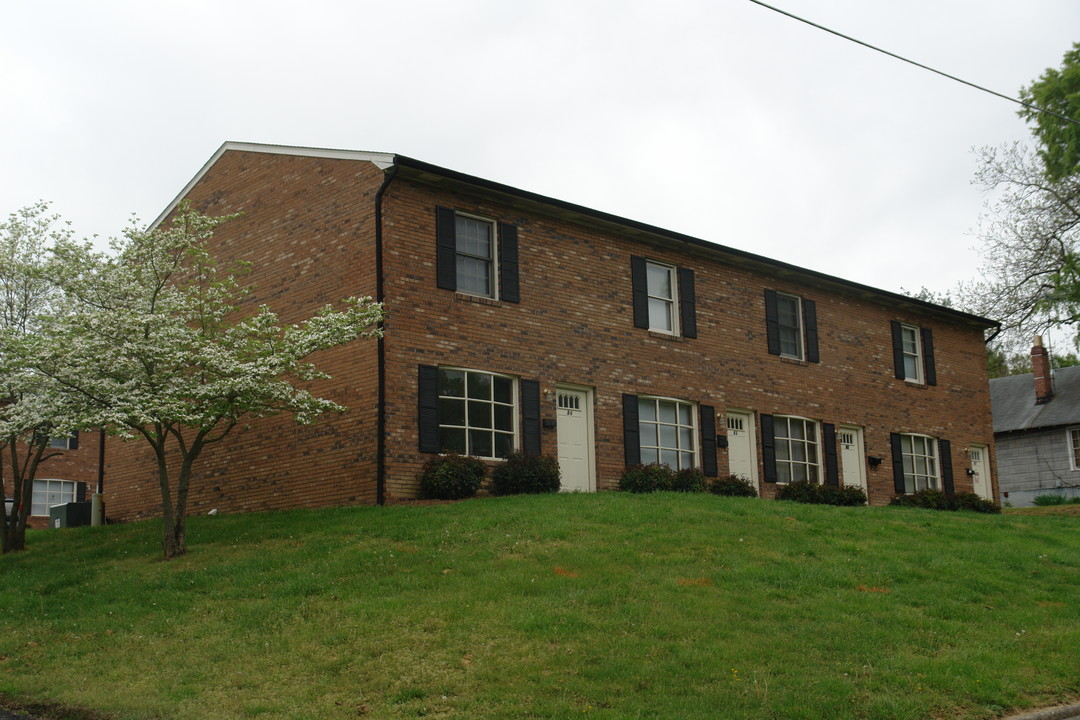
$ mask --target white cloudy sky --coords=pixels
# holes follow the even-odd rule
[[[971,182],[976,164],[972,148],[1028,138],[1015,105],[822,32],[745,0],[512,0],[398,1],[270,0],[3,0],[0,11],[0,214],[45,198],[84,235],[118,235],[132,214],[151,221],[225,140],[393,152],[890,290],[948,289],[976,272],[975,230],[984,197]],[[959,77],[1012,96],[1061,58],[1080,36],[1080,3],[1076,0],[771,0],[771,4]]]

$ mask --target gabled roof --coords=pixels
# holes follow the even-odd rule
[[[509,205],[572,219],[576,222],[619,231],[654,244],[680,247],[732,265],[811,285],[840,290],[863,299],[885,304],[903,311],[925,314],[970,327],[986,330],[1000,331],[1000,322],[955,309],[855,282],[716,243],[661,228],[445,168],[396,154],[249,143],[225,142],[155,221],[154,226],[164,220],[225,152],[234,151],[279,154],[296,156],[370,161],[382,170],[450,189],[460,189],[489,196]]]
[[[994,432],[999,433],[1080,425],[1080,366],[1059,368],[1054,371],[1054,396],[1049,402],[1037,406],[1033,373],[990,379],[990,389]]]

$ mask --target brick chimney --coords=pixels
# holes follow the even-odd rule
[[[1043,344],[1041,336],[1035,334],[1031,355],[1032,366],[1033,370],[1036,404],[1044,404],[1050,401],[1054,395],[1053,384],[1048,353]]]

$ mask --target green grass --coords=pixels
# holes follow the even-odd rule
[[[426,507],[357,508],[192,518],[188,557],[160,563],[157,522],[30,534],[27,552],[0,559],[0,693],[21,702],[52,702],[127,718],[416,718],[865,718],[869,719],[990,718],[1012,709],[1080,699],[1080,534],[1077,517],[945,513],[901,508],[842,508],[701,495],[605,493],[489,499]]]

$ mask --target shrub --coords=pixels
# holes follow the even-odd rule
[[[758,494],[751,482],[737,475],[732,474],[726,477],[714,479],[710,484],[708,490],[714,494],[723,496],[744,497],[757,497]]]
[[[780,500],[787,500],[810,504],[821,504],[837,506],[857,506],[866,505],[867,497],[864,491],[856,486],[839,486],[821,485],[817,483],[808,481],[795,481],[779,487],[775,499]]]
[[[694,468],[686,468],[678,471],[674,473],[669,489],[678,492],[704,492],[706,489],[706,480],[701,470]]]
[[[486,467],[482,461],[474,457],[449,454],[433,458],[426,463],[420,475],[421,490],[425,498],[454,500],[467,498],[475,495],[485,475]]]
[[[619,490],[636,493],[646,493],[669,490],[674,486],[674,472],[667,465],[650,464],[648,465],[638,465],[627,468],[619,481]]]
[[[953,496],[952,499],[956,506],[956,510],[963,510],[993,514],[1002,512],[996,504],[989,500],[980,497],[974,493],[960,493]]]
[[[546,455],[527,455],[519,451],[514,451],[508,455],[504,463],[492,470],[492,493],[498,495],[553,493],[558,492],[561,486],[560,468],[556,458]]]
[[[778,486],[775,498],[777,500],[788,500],[802,503],[817,504],[821,502],[818,492],[819,484],[808,481],[794,481]]]
[[[889,503],[893,506],[914,507],[928,509],[954,511],[964,510],[987,513],[1000,513],[1000,508],[991,501],[983,499],[973,493],[947,494],[939,490],[926,489],[907,495],[897,495]]]
[[[1033,504],[1036,506],[1049,506],[1062,505],[1066,504],[1068,500],[1064,495],[1051,494],[1037,495],[1033,499]]]

